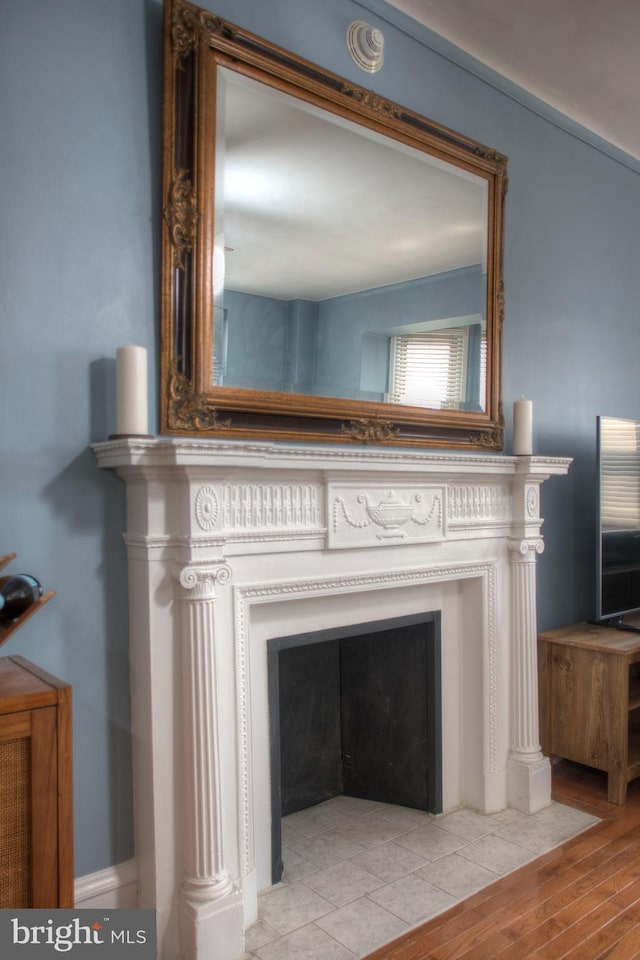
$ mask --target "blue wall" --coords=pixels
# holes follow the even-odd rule
[[[125,553],[121,538],[124,522],[124,491],[118,479],[97,470],[88,445],[114,430],[113,359],[117,345],[130,341],[148,346],[151,358],[151,403],[155,407],[159,275],[160,189],[161,6],[156,0],[17,0],[0,6],[0,98],[2,122],[0,252],[2,508],[0,552],[18,551],[20,568],[33,573],[58,592],[55,600],[3,647],[2,654],[27,656],[73,684],[75,705],[76,863],[78,875],[93,871],[131,856]],[[524,394],[534,400],[536,452],[575,457],[569,477],[552,479],[542,488],[547,550],[539,560],[539,621],[543,629],[584,618],[592,612],[594,418],[598,413],[631,417],[640,416],[638,305],[640,301],[640,175],[429,48],[432,36],[377,0],[208,0],[214,11],[328,68],[507,154],[510,161],[506,215],[504,391],[508,451],[512,400]],[[385,67],[373,77],[364,76],[349,59],[344,40],[347,24],[362,17],[384,28]]]
[[[161,8],[132,0],[62,0],[22,0],[0,5],[1,216],[0,221],[0,430],[2,491],[0,553],[19,553],[8,572],[30,571],[58,595],[2,648],[1,655],[22,655],[73,684],[76,870],[81,875],[130,858],[132,849],[126,557],[122,537],[125,521],[124,487],[115,476],[98,471],[89,445],[115,430],[114,361],[116,346],[129,341],[147,346],[155,366],[158,300]],[[155,410],[155,379],[152,375],[151,402]]]

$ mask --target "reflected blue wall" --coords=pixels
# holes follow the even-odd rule
[[[484,313],[483,300],[484,283],[480,267],[472,267],[402,284],[392,285],[352,295],[324,301],[319,305],[319,330],[316,359],[316,382],[320,393],[351,396],[341,390],[358,391],[365,374],[370,390],[384,390],[380,351],[376,352],[377,370],[364,373],[361,361],[363,336],[377,333],[390,335],[396,327],[436,320]],[[375,341],[368,344],[368,357],[375,349]]]
[[[0,462],[2,466],[1,552],[18,551],[19,567],[58,591],[54,600],[2,648],[2,655],[23,655],[73,684],[77,873],[87,874],[132,855],[126,561],[121,535],[125,522],[124,486],[111,474],[97,471],[89,445],[114,431],[114,357],[118,344],[137,341],[150,349],[151,430],[156,428],[155,410],[159,313],[161,6],[159,0],[17,0],[0,4],[0,114],[2,118],[0,255]],[[209,9],[337,73],[505,153],[509,158],[509,188],[506,204],[504,370],[503,388],[507,451],[511,447],[511,402],[524,394],[534,402],[536,452],[576,458],[568,477],[552,479],[541,488],[546,551],[538,560],[538,611],[541,628],[583,620],[593,609],[593,473],[595,415],[639,416],[640,175],[545,117],[530,98],[499,90],[488,71],[480,80],[467,60],[460,68],[446,45],[378,0],[206,0]],[[349,22],[363,18],[384,29],[386,61],[380,73],[365,76],[349,59],[344,37]]]
[[[225,290],[224,301],[227,340],[226,367],[224,384],[230,386],[245,386],[250,385],[256,389],[271,390],[281,390],[285,377],[288,337],[289,311],[287,302],[267,297],[251,296]]]
[[[299,300],[285,301],[227,290],[224,294],[227,330],[227,352],[225,385],[289,391],[319,395],[380,401],[388,387],[388,338],[402,328],[428,321],[484,314],[485,280],[479,265],[434,276],[328,299],[315,303]],[[471,382],[469,396],[477,392],[477,382]]]

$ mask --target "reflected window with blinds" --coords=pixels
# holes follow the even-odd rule
[[[597,423],[597,485],[598,489],[597,560],[597,619],[617,618],[640,610],[640,421],[605,417],[599,417]]]
[[[390,402],[440,409],[460,409],[466,401],[468,327],[462,327],[419,334],[398,336],[391,338],[390,390],[388,398]]]

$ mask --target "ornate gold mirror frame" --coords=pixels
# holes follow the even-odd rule
[[[502,449],[503,425],[500,389],[501,333],[503,318],[503,211],[507,182],[505,157],[273,45],[182,0],[165,0],[164,64],[161,398],[161,431],[166,434],[427,446]],[[368,136],[382,137],[433,158],[435,163],[481,180],[487,197],[484,278],[487,299],[483,305],[486,334],[486,368],[485,397],[480,409],[435,409],[398,403],[214,385],[214,372],[220,340],[214,328],[214,263],[218,87],[221,68],[282,93],[366,129]]]

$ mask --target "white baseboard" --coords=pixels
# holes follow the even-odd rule
[[[136,859],[132,858],[126,862],[112,866],[97,872],[75,879],[75,906],[79,908],[135,908],[137,904],[137,872]]]

